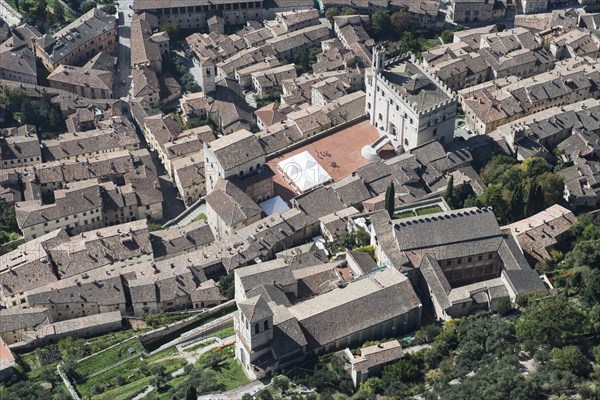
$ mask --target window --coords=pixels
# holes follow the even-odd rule
[[[434,128],[433,132],[433,136],[437,136],[437,128]]]
[[[255,324],[254,330],[256,335],[257,334],[260,332],[259,328],[259,324]]]
[[[269,322],[270,321],[266,320],[264,322],[264,330],[268,330],[269,328]]]
[[[488,256],[488,259],[492,259],[493,258],[493,254],[490,253]]]
[[[462,264],[462,259],[458,259],[457,262],[458,265]]]

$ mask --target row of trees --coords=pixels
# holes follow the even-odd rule
[[[195,93],[201,91],[201,88],[195,80],[194,76],[189,72],[189,68],[186,66],[183,58],[177,54],[172,51],[165,61],[167,65],[166,66],[165,70],[170,71],[174,73],[175,77],[182,86],[189,92]]]

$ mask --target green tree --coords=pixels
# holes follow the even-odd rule
[[[31,100],[27,99],[22,102],[21,107],[21,123],[26,124],[37,124],[38,120],[37,121],[37,116],[34,105]]]
[[[509,200],[511,195],[510,191],[506,190],[499,184],[488,185],[478,199],[478,203],[480,203],[484,206],[492,207],[497,218],[501,223],[505,223],[509,221],[510,217],[510,213]]]
[[[192,129],[197,128],[201,126],[206,125],[200,118],[191,118],[186,122],[185,127],[185,129]]]
[[[552,358],[561,368],[580,376],[586,375],[589,370],[589,361],[588,361],[579,347],[574,345],[572,346],[568,346],[561,348],[554,348],[551,352]]]
[[[544,203],[545,207],[549,207],[555,204],[559,204],[563,202],[564,184],[563,178],[559,175],[555,173],[551,172],[546,172],[536,177],[536,182],[542,187],[544,195]]]
[[[117,13],[117,9],[115,5],[111,4],[106,4],[108,5],[103,5],[101,8],[101,10],[110,15],[113,15]]]
[[[152,385],[159,389],[161,388],[163,384],[167,381],[166,367],[162,364],[156,364],[152,366],[151,371],[154,376],[153,375],[152,381]]]
[[[376,38],[380,39],[384,37],[389,35],[391,27],[390,15],[387,10],[379,10],[372,14],[372,26],[373,32]]]
[[[445,192],[444,194],[444,198],[448,204],[452,209],[456,208],[456,195],[454,185],[454,177],[455,176],[451,175],[448,181],[447,187]]]
[[[342,8],[341,11],[340,15],[358,15],[358,11],[357,10],[347,6],[346,6]]]
[[[65,21],[65,11],[64,7],[60,2],[56,1],[54,4],[54,14],[57,21],[61,23]]]
[[[538,213],[544,210],[545,201],[543,188],[536,182],[534,180],[529,186],[525,208],[525,216],[528,217]]]
[[[361,247],[366,246],[368,246],[370,242],[370,234],[364,229],[360,227],[356,229],[356,244]]]
[[[80,6],[80,9],[82,13],[86,13],[92,9],[96,7],[97,4],[94,1],[88,0],[84,1],[83,1]]]
[[[164,23],[159,26],[159,31],[162,32],[166,32],[168,33],[170,37],[175,37],[177,36],[179,32],[179,28],[177,24],[175,23]]]
[[[391,14],[390,19],[390,23],[395,35],[399,36],[403,33],[407,31],[411,31],[413,27],[412,24],[412,19],[409,13],[405,11],[396,12]]]
[[[389,185],[386,190],[385,197],[385,202],[384,200],[385,207],[390,217],[392,217],[394,213],[395,207],[395,190],[393,180]]]
[[[583,291],[583,297],[587,303],[591,306],[593,306],[600,303],[600,269],[596,268],[590,272],[588,277],[585,280],[585,285]]]
[[[335,15],[336,16],[341,15],[341,10],[335,7],[331,7],[333,8],[328,8],[325,13],[325,17],[328,19],[331,24],[333,24]]]
[[[510,214],[512,221],[517,221],[523,219],[524,215],[524,196],[523,189],[522,185],[518,185],[513,192],[510,204]]]
[[[185,396],[186,400],[197,400],[198,396],[196,388],[194,386],[190,386],[187,390]]]
[[[562,296],[554,296],[535,301],[526,308],[515,324],[516,332],[519,338],[524,341],[531,340],[543,345],[548,345],[554,347],[560,346],[568,339],[585,331],[586,325],[586,319],[582,314],[569,300]],[[556,316],[560,316],[560,323],[557,323]]]
[[[235,282],[233,273],[224,276],[219,279],[218,284],[219,290],[222,295],[227,296],[228,299],[233,299],[235,295]]]
[[[440,35],[440,37],[444,43],[445,44],[453,43],[454,35],[453,31],[449,30],[444,30]]]
[[[288,390],[290,386],[290,382],[288,377],[284,375],[279,375],[281,376],[277,376],[274,378],[272,383],[273,387],[284,392]]]

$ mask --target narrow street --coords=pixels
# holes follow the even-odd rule
[[[120,99],[124,100],[128,100],[131,83],[130,75],[130,51],[131,53],[130,42],[131,24],[133,12],[131,8],[133,5],[133,0],[120,0],[115,2],[118,7],[119,22],[118,31],[119,40],[117,65],[118,71],[118,88],[117,92]]]

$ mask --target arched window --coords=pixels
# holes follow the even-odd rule
[[[270,321],[266,320],[264,322],[264,329],[265,331],[269,329],[269,322]]]
[[[258,334],[260,332],[259,328],[259,324],[255,324],[254,331],[255,329],[255,334]]]

